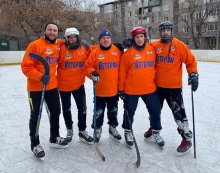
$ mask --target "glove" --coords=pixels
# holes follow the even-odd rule
[[[43,74],[40,80],[43,84],[47,85],[48,84],[50,80],[50,76],[44,75]]]
[[[82,46],[87,50],[91,49],[90,48],[90,44],[85,40],[82,40],[81,43]]]
[[[113,43],[120,51],[124,52],[124,48],[122,44],[120,43]]]
[[[188,85],[192,85],[192,91],[194,91],[194,93],[197,89],[199,84],[198,78],[199,80],[199,74],[195,72],[191,72],[193,73],[189,74],[188,83]]]
[[[91,74],[91,75],[93,82],[99,82],[100,81],[100,77],[98,72],[97,71],[93,71]]]
[[[122,45],[123,43],[123,47],[127,49],[127,48],[131,47],[133,43],[133,39],[131,38],[127,38],[123,41]]]
[[[125,100],[125,96],[124,91],[118,91],[118,96],[123,100]]]

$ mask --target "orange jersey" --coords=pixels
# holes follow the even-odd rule
[[[102,97],[108,97],[117,95],[118,90],[117,85],[118,87],[118,74],[119,64],[122,53],[117,47],[112,44],[111,48],[108,50],[103,50],[98,47],[90,53],[89,57],[86,62],[84,68],[86,76],[91,79],[91,73],[95,70],[99,73],[100,77],[100,81],[96,84],[97,91],[96,95]]]
[[[68,49],[64,44],[61,48],[60,55],[58,61],[57,75],[58,85],[58,89],[61,91],[72,91],[76,90],[81,87],[80,86],[84,84],[85,80],[85,76],[83,67],[84,65],[85,60],[86,60],[90,53],[90,50],[84,50],[86,49],[82,46],[75,50],[72,50]]]
[[[197,64],[196,60],[194,56],[186,45],[182,42],[175,38],[172,39],[172,44],[170,43],[166,44],[161,42],[160,40],[154,42],[148,43],[153,46],[155,50],[157,55],[156,68],[156,85],[160,87],[167,88],[182,88],[182,63],[185,63],[188,74],[192,73],[193,72],[197,72]],[[170,54],[169,55],[169,50],[170,50]]]
[[[57,86],[56,72],[56,68],[60,50],[61,45],[63,44],[63,40],[57,40],[55,44],[51,44],[43,38],[41,38],[29,44],[26,50],[22,61],[21,66],[22,71],[27,78],[27,90],[30,91],[42,91],[43,83],[39,81],[44,73],[44,68],[41,62],[35,59],[30,57],[29,54],[30,52],[35,53],[39,55],[45,59],[48,63],[50,68],[50,82],[46,85],[46,90],[50,90],[56,88]]]
[[[152,46],[149,46],[148,43],[142,51],[135,49],[134,46],[130,47],[123,55],[121,59],[119,73],[119,91],[123,91],[127,94],[134,95],[139,95],[151,93],[155,91],[156,90],[155,77],[155,67],[156,55],[154,50]]]

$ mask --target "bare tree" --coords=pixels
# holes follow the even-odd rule
[[[95,0],[82,0],[84,1],[76,0],[71,0],[67,1],[59,0],[14,0],[8,1],[4,0],[0,0],[0,34],[15,36],[19,36],[21,40],[23,49],[25,49],[28,43],[42,36],[43,36],[44,26],[47,21],[54,21],[58,23],[60,27],[60,31],[59,35],[63,36],[64,32],[67,27],[75,27],[80,31],[80,35],[84,38],[90,40],[93,35],[94,38],[96,34],[98,35],[99,30],[102,26],[100,18],[103,18],[99,14],[98,8],[97,4]]]
[[[185,2],[181,4],[180,13],[180,17],[184,24],[182,27],[180,24],[180,28],[184,28],[187,35],[188,35],[188,31],[190,34],[191,39],[192,37],[194,48],[197,49],[198,49],[199,45],[199,39],[201,39],[202,35],[204,32],[204,25],[211,12],[213,11],[212,7],[212,3],[205,2],[202,0],[186,0]]]

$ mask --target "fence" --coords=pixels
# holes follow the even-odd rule
[[[24,55],[25,51],[0,51],[0,65],[20,64]],[[191,50],[192,52],[195,56],[198,61],[203,61],[216,62],[220,62],[220,50]]]

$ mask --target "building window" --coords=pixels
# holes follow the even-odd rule
[[[189,21],[190,15],[189,14],[185,14],[183,17],[185,21]]]
[[[216,45],[216,40],[212,38],[211,38],[207,40],[207,45],[212,46]]]
[[[209,24],[208,26],[208,30],[211,31],[217,30],[217,25],[215,24]]]
[[[163,5],[163,11],[168,11],[169,9],[169,5]]]
[[[128,11],[128,17],[131,17],[132,15],[131,11]]]
[[[188,8],[189,6],[189,2],[185,2],[184,1],[183,8]]]
[[[141,0],[137,0],[136,3],[137,6],[140,2],[141,4]]]
[[[131,25],[131,21],[127,21],[127,27],[131,27],[132,23]]]
[[[195,13],[195,20],[197,20],[201,19],[201,13]]]
[[[188,33],[189,31],[189,27],[183,27],[183,33]]]
[[[136,20],[135,19],[134,26],[138,26],[138,20]]]
[[[135,16],[138,16],[139,12],[139,10],[135,10]]]
[[[128,3],[128,7],[131,7],[132,5],[132,1],[129,1]]]

